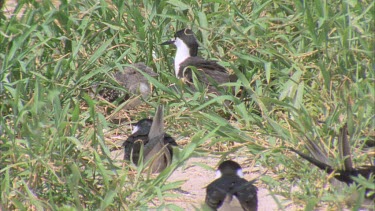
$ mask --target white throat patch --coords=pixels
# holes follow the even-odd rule
[[[244,175],[242,171],[242,169],[238,169],[236,173],[241,179],[242,177],[243,179]]]
[[[217,179],[221,177],[222,175],[221,171],[219,170],[216,171],[215,179]]]
[[[244,176],[242,170],[243,169],[238,169],[236,173],[236,175],[240,177],[241,178],[245,177]],[[217,170],[216,173],[215,179],[217,179],[221,177],[222,175],[221,171],[219,170]]]
[[[132,131],[132,134],[137,133],[135,132],[139,131],[140,127],[139,129],[139,126],[135,126]]]
[[[177,78],[178,76],[178,72],[180,68],[180,64],[184,61],[189,57],[190,57],[190,51],[188,47],[181,39],[177,37],[175,40],[174,45],[175,45],[177,49],[174,62],[175,66],[175,74]]]

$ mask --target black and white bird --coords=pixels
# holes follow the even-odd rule
[[[203,58],[198,56],[198,43],[196,38],[192,30],[188,29],[183,29],[176,32],[174,38],[161,44],[162,45],[167,45],[174,44],[177,49],[174,61],[175,74],[177,78],[183,78],[187,83],[192,84],[193,80],[191,66],[195,67],[199,72],[198,76],[201,82],[207,87],[209,92],[219,94],[217,89],[215,86],[237,80],[237,77],[228,73],[226,69],[215,61],[203,59]]]
[[[170,165],[173,154],[173,150],[172,146],[177,146],[176,141],[169,134],[164,133],[163,116],[163,110],[162,106],[159,106],[156,112],[155,116],[153,120],[149,119],[143,119],[137,122],[134,127],[132,133],[128,138],[123,144],[125,152],[124,155],[124,159],[131,161],[136,164],[137,164],[140,157],[141,149],[142,144],[143,146],[143,157],[145,162],[152,160],[151,166],[152,172],[159,172],[163,170]]]
[[[301,157],[308,161],[329,174],[334,173],[334,177],[338,180],[345,183],[349,185],[355,182],[352,177],[357,177],[360,175],[368,179],[369,179],[371,175],[375,175],[375,166],[366,165],[368,166],[362,166],[358,168],[354,168],[353,165],[350,151],[350,147],[348,139],[348,131],[346,123],[341,129],[340,127],[340,133],[338,137],[338,141],[341,158],[344,160],[342,169],[335,169],[330,165],[323,161],[327,161],[328,159],[320,148],[312,141],[308,139],[308,148],[311,152],[314,157],[311,157],[299,151],[292,148],[288,148],[292,151],[296,153]]]
[[[235,211],[233,210],[257,211],[257,188],[253,185],[254,181],[250,181],[244,180],[241,166],[236,162],[228,160],[220,164],[217,171],[217,175],[218,179],[215,180],[207,186],[206,193],[205,204],[213,210],[228,210]],[[236,206],[236,201],[240,204]]]

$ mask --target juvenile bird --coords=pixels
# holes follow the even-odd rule
[[[122,86],[128,92],[123,92],[123,91],[107,87],[102,88],[99,93],[103,98],[109,102],[113,102],[119,98],[123,98],[123,101],[128,100],[135,95],[140,95],[143,99],[147,99],[151,94],[151,88],[150,84],[148,80],[140,71],[149,75],[150,76],[155,77],[159,75],[154,72],[152,68],[145,65],[144,63],[140,62],[141,63],[136,63],[124,68],[124,69],[120,70],[113,74],[113,77],[118,84]],[[125,108],[126,109],[134,108],[142,103],[141,99],[135,98],[128,102]]]

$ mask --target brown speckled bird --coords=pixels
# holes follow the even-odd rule
[[[100,89],[99,93],[103,98],[109,102],[113,102],[118,99],[122,97],[125,99],[122,102],[129,99],[133,95],[140,95],[143,99],[147,99],[151,94],[151,87],[149,82],[147,79],[140,71],[149,75],[155,78],[158,74],[153,71],[153,69],[147,66],[143,63],[136,63],[119,71],[113,74],[113,78],[128,92],[125,93],[120,90],[112,89],[107,87]],[[128,104],[126,108],[132,108],[142,103],[138,97]]]

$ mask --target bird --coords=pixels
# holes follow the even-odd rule
[[[140,71],[147,74],[152,77],[158,76],[158,74],[154,72],[152,68],[147,66],[143,62],[139,62],[128,66],[121,70],[113,74],[113,77],[117,83],[123,87],[128,92],[126,93],[119,90],[114,89],[107,87],[102,88],[98,93],[102,97],[109,102],[113,102],[118,99],[123,98],[124,100],[120,102],[130,99],[131,95],[140,95],[143,99],[147,99],[151,93],[151,87],[148,80]],[[128,103],[126,107],[128,109],[133,108],[141,104],[141,100],[139,98],[135,98],[135,99]]]
[[[217,170],[217,179],[215,180],[207,186],[206,191],[205,203],[210,209],[214,210],[225,209],[236,210],[236,206],[231,204],[237,201],[241,204],[237,208],[241,207],[244,211],[256,211],[258,206],[257,193],[257,188],[252,184],[256,181],[248,181],[243,178],[242,168],[237,162],[230,160],[226,160],[220,164]]]
[[[159,106],[154,116],[153,120],[149,119],[142,119],[136,123],[133,129],[132,133],[123,144],[124,150],[124,160],[127,160],[137,164],[139,160],[141,153],[141,147],[143,144],[143,158],[145,162],[152,160],[151,167],[153,173],[159,172],[163,170],[170,165],[173,154],[173,150],[172,146],[178,146],[174,138],[168,134],[164,133],[163,118],[163,107]]]
[[[291,147],[289,149],[297,154],[303,158],[327,173],[330,174],[334,172],[334,176],[336,179],[349,185],[356,182],[353,179],[353,177],[357,177],[360,175],[368,179],[369,179],[371,175],[375,175],[375,166],[362,166],[358,168],[354,168],[352,162],[349,143],[347,135],[348,133],[347,125],[346,124],[340,129],[340,133],[338,139],[339,148],[340,156],[344,159],[343,164],[344,164],[342,169],[335,169],[330,165],[317,159],[321,157],[325,157],[324,153],[320,149],[315,143],[310,140],[307,142],[312,146],[308,148],[314,153],[312,153],[316,158],[311,157]],[[323,160],[328,160],[327,158]]]
[[[146,145],[149,141],[149,137],[148,136],[150,132],[151,126],[153,122],[153,120],[148,118],[144,118],[144,119],[139,120],[133,127],[132,133],[123,144],[123,146],[125,150],[124,156],[124,160],[128,160],[130,161],[137,162],[139,158],[139,154],[141,146],[141,142]],[[178,146],[174,138],[170,135],[166,133],[164,135],[164,144],[167,145],[167,146],[171,153],[171,157],[173,154],[172,146]]]
[[[198,49],[199,45],[197,40],[192,30],[190,29],[183,29],[176,32],[173,39],[164,42],[160,45],[169,45],[174,44],[177,49],[174,61],[175,74],[178,79],[183,79],[192,87],[193,79],[192,71],[189,67],[193,66],[199,71],[196,77],[200,78],[201,82],[208,88],[208,92],[212,93],[219,94],[218,90],[216,86],[224,83],[233,82],[237,80],[236,76],[232,74],[229,74],[225,68],[217,63],[216,61],[203,59],[203,58],[198,56]]]

